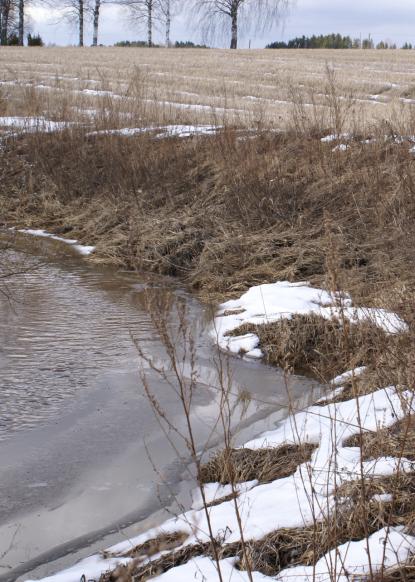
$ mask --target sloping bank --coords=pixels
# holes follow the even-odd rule
[[[196,499],[194,509],[146,534],[81,563],[51,580],[76,581],[83,575],[93,578],[120,565],[114,574],[103,574],[103,580],[112,579],[209,580],[326,579],[336,574],[342,580],[354,575],[393,577],[413,553],[414,436],[412,394],[414,384],[413,321],[414,164],[408,150],[379,141],[369,146],[360,144],[340,153],[314,136],[265,135],[243,140],[232,132],[186,142],[158,141],[140,135],[128,141],[114,135],[87,139],[75,131],[62,135],[29,135],[0,151],[2,179],[1,207],[6,225],[40,228],[96,246],[95,259],[182,277],[197,293],[234,298],[221,306],[212,333],[223,349],[248,357],[261,357],[286,369],[304,371],[330,383],[325,400],[306,410],[295,412],[276,430],[210,461],[201,473],[206,508]]]

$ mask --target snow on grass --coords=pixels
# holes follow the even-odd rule
[[[335,146],[332,151],[334,152],[339,151],[343,152],[348,150],[351,147],[347,144],[340,144],[336,146]]]
[[[222,128],[220,126],[208,125],[167,125],[165,126],[134,128],[126,128],[101,130],[88,133],[87,136],[113,135],[129,137],[145,133],[157,132],[156,138],[161,139],[167,137],[175,137],[184,138],[199,135],[212,135]]]
[[[315,443],[317,447],[309,462],[301,464],[293,475],[264,484],[253,482],[238,485],[239,495],[237,501],[243,523],[245,540],[257,540],[281,528],[291,528],[308,526],[332,514],[336,506],[335,494],[340,484],[353,481],[365,474],[366,478],[413,470],[413,463],[407,460],[387,457],[362,462],[359,448],[342,446],[351,435],[361,432],[375,431],[393,424],[413,408],[409,392],[400,393],[392,386],[349,401],[309,408],[285,420],[275,429],[247,443],[245,447],[254,450],[266,447],[278,447],[284,444]],[[196,502],[195,508],[133,539],[124,541],[108,550],[106,559],[95,556],[62,573],[46,578],[43,582],[78,582],[81,574],[97,579],[107,569],[112,558],[128,564],[129,558],[122,559],[122,554],[132,548],[164,533],[184,532],[188,536],[183,546],[209,541],[208,526],[205,513]],[[405,560],[414,547],[414,540],[405,534],[403,528],[395,528],[387,532],[381,530],[370,537],[368,542],[374,571],[382,565],[381,549],[385,548],[385,565],[392,565]],[[332,557],[339,554],[350,572],[363,573],[368,571],[367,540],[342,544],[317,562],[316,569],[320,579],[332,579],[329,574],[334,567]],[[209,512],[213,535],[224,544],[239,541],[240,535],[234,504],[232,500],[210,507]],[[212,582],[217,580],[214,562],[206,557],[200,557],[160,575],[157,581],[189,582],[203,575]],[[311,582],[312,568],[299,566],[281,572],[277,580],[288,582],[288,577],[300,582]],[[247,580],[246,573],[239,573],[233,566],[233,560],[221,561],[225,574],[224,580]],[[205,490],[209,500],[223,497],[223,493],[228,493],[228,488],[215,484],[206,484]],[[261,574],[255,573],[254,581],[271,580]],[[336,563],[336,572],[341,573],[341,562]],[[356,422],[358,409],[360,413],[360,425]]]
[[[269,431],[245,444],[244,448],[254,450],[292,445],[312,444],[316,447],[309,461],[300,464],[292,475],[260,484],[256,480],[236,485],[238,498],[220,502],[232,492],[231,486],[214,483],[204,484],[204,491],[208,503],[215,502],[209,509],[209,523],[198,491],[194,496],[194,502],[190,510],[132,539],[121,542],[100,556],[94,556],[63,572],[47,578],[42,582],[78,582],[81,574],[96,580],[114,564],[129,563],[130,558],[123,556],[129,550],[163,534],[185,534],[186,538],[180,548],[210,542],[210,532],[223,546],[240,541],[241,536],[235,502],[238,506],[245,540],[259,540],[280,529],[309,527],[318,522],[330,520],[342,507],[349,512],[352,501],[345,497],[339,502],[337,495],[339,486],[361,479],[370,479],[414,470],[414,462],[405,458],[383,457],[367,460],[362,459],[360,447],[344,446],[351,436],[363,433],[373,433],[388,427],[415,411],[412,392],[391,386],[346,401],[312,406],[289,417]],[[252,288],[239,299],[224,303],[216,320],[216,333],[224,342],[229,340],[225,334],[245,323],[264,323],[290,317],[294,314],[316,313],[328,317],[338,316],[341,307],[350,321],[365,321],[369,319],[391,334],[406,329],[405,324],[395,315],[382,310],[354,308],[349,295],[332,294],[304,283],[281,282]],[[367,575],[370,563],[374,572],[406,561],[415,548],[415,538],[407,535],[401,526],[388,529],[382,529],[365,539],[340,545],[323,556],[314,567],[302,565],[285,569],[272,578],[253,572],[253,582],[280,581],[308,582],[335,579],[346,582],[350,575]],[[214,561],[206,556],[191,558],[187,563],[170,569],[155,579],[161,582],[217,581],[218,575]],[[239,580],[248,582],[248,574],[235,568],[236,557],[220,561],[224,581]],[[360,375],[366,370],[362,366],[336,377],[331,383],[339,390],[351,377]],[[235,339],[237,345],[255,349],[257,338],[253,333]],[[143,563],[156,560],[161,554],[143,559]],[[378,502],[389,503],[390,497],[384,497]]]
[[[123,99],[122,95],[117,94],[112,91],[106,90],[105,90],[84,89],[80,90],[74,91],[80,94],[89,95],[87,96],[104,97],[109,97],[115,99]]]
[[[0,127],[4,127],[14,129],[18,129],[26,132],[34,132],[38,131],[47,133],[52,132],[61,131],[67,128],[70,124],[67,122],[58,122],[49,120],[43,117],[0,117]]]
[[[218,502],[219,500],[228,496],[233,493],[232,485],[228,484],[226,485],[222,485],[218,483],[208,483],[203,486],[205,500],[207,504],[214,502]],[[239,494],[247,491],[258,485],[258,480],[253,480],[251,481],[239,484],[235,484],[235,489]],[[193,495],[192,509],[203,509],[203,501],[200,489],[197,489]]]
[[[351,299],[347,294],[332,294],[322,289],[312,287],[307,283],[276,282],[252,287],[238,299],[229,301],[222,304],[214,322],[212,333],[221,349],[234,354],[244,353],[248,358],[259,358],[263,356],[259,348],[259,337],[253,333],[236,336],[228,336],[244,324],[263,325],[285,319],[289,319],[294,315],[305,315],[314,314],[329,319],[340,319],[345,318],[352,323],[358,323],[368,321],[379,327],[388,333],[398,333],[406,330],[406,324],[395,314],[384,309],[353,307]]]
[[[332,580],[339,582],[348,582],[352,579],[365,579],[371,574],[370,569],[374,573],[378,571],[383,567],[389,568],[404,563],[415,550],[415,538],[404,533],[402,526],[388,530],[384,528],[373,534],[366,540],[348,542],[329,552],[320,559],[315,566],[298,566],[285,569],[275,577],[266,576],[258,572],[252,572],[252,582],[325,582]],[[154,582],[181,582],[194,580],[202,582],[217,582],[218,578],[216,562],[206,557],[196,557],[185,564],[171,569],[163,574],[154,578]],[[219,561],[223,582],[249,582],[248,572],[235,569],[236,560],[232,558]],[[368,563],[367,554],[368,548],[371,556],[371,569]]]
[[[314,519],[321,520],[331,514],[336,504],[334,494],[340,484],[358,479],[362,472],[367,477],[389,475],[397,471],[410,471],[414,464],[405,459],[383,458],[362,462],[359,447],[343,447],[343,443],[351,436],[361,432],[374,431],[391,425],[404,416],[403,398],[409,401],[410,393],[399,395],[394,387],[389,387],[358,399],[319,407],[312,407],[284,421],[277,429],[247,443],[245,447],[253,450],[280,446],[286,444],[313,443],[318,445],[309,462],[300,465],[293,475],[241,491],[237,501],[244,525],[244,539],[257,540],[278,529],[300,527],[312,524]],[[228,543],[239,541],[240,535],[233,500],[211,507],[209,511],[213,535]],[[209,541],[207,520],[203,510],[192,510],[162,526],[162,531],[180,531],[190,534],[186,544]],[[356,404],[360,408],[361,426],[356,423]]]
[[[83,245],[79,244],[77,239],[69,239],[53,234],[49,233],[42,229],[18,229],[17,232],[28,235],[40,237],[49,239],[65,243],[71,246],[79,253],[85,256],[92,254],[95,250],[95,246]]]
[[[204,582],[218,582],[219,578],[216,563],[211,559],[207,557],[197,557],[192,559],[186,564],[173,568],[162,574],[152,579],[155,582],[183,582],[187,581]],[[250,579],[247,572],[237,570],[234,566],[237,560],[234,558],[221,559],[219,564],[223,582],[249,582]],[[270,582],[276,580],[257,572],[252,572],[252,582]]]
[[[367,366],[362,366],[356,368],[352,370],[347,371],[337,376],[331,380],[331,384],[335,386],[343,386],[346,382],[351,380],[353,378],[360,376],[367,370]]]
[[[326,582],[331,579],[337,582],[348,582],[352,579],[368,579],[371,572],[375,573],[384,568],[396,566],[405,562],[415,550],[415,538],[404,533],[402,526],[388,529],[384,528],[373,534],[366,540],[348,542],[327,553],[313,566],[297,566],[283,570],[274,580],[281,582]],[[368,562],[368,550],[370,554],[371,568]]]
[[[331,134],[321,138],[321,142],[324,143],[329,143],[343,139],[347,140],[353,138],[352,134],[348,133],[341,133],[339,134]]]

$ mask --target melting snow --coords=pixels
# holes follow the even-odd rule
[[[101,130],[88,133],[87,136],[114,135],[129,137],[144,133],[159,132],[156,136],[158,138],[171,137],[181,137],[179,138],[190,137],[196,135],[212,135],[222,128],[220,126],[208,125],[168,125],[166,126],[135,128],[126,128]]]
[[[413,463],[406,459],[384,458],[362,462],[359,448],[342,446],[347,438],[362,431],[373,431],[390,426],[405,415],[406,409],[413,410],[410,392],[399,393],[393,386],[349,401],[318,407],[311,407],[283,421],[275,430],[247,443],[245,447],[253,450],[265,447],[277,447],[283,444],[315,443],[317,447],[310,461],[299,466],[293,475],[265,484],[247,483],[238,485],[239,496],[237,501],[243,522],[245,539],[259,539],[279,528],[302,527],[327,517],[336,508],[335,494],[339,485],[359,478],[362,473],[366,476],[380,476],[413,469]],[[388,532],[382,529],[366,540],[349,542],[328,553],[313,567],[299,566],[281,571],[277,579],[284,582],[293,577],[297,582],[312,582],[314,570],[320,582],[332,578],[335,572],[343,582],[347,580],[347,572],[364,575],[368,570],[367,548],[369,546],[373,571],[379,570],[382,565],[389,566],[405,561],[415,547],[415,539],[405,534],[403,528],[393,528]],[[189,535],[184,545],[209,541],[206,517],[196,502],[195,508],[131,540],[124,541],[108,550],[107,557],[94,556],[63,572],[44,579],[44,582],[78,582],[81,574],[98,579],[101,573],[119,563],[129,563],[129,558],[122,558],[122,553],[163,533],[183,532]],[[168,571],[156,579],[165,582],[190,582],[198,578],[216,582],[217,576],[214,562],[206,557],[199,557]],[[209,511],[213,535],[219,537],[225,545],[240,539],[233,499],[211,507]],[[247,580],[247,574],[233,569],[234,559],[221,560],[225,580]],[[228,493],[229,489],[218,484],[207,484],[206,489],[207,499],[217,499]],[[274,579],[255,572],[254,578],[256,582]],[[361,422],[360,428],[356,420],[357,408],[360,412]],[[334,560],[335,556],[340,556],[342,560]]]
[[[62,242],[72,246],[76,251],[85,256],[89,255],[94,252],[95,248],[94,246],[83,245],[79,244],[77,239],[69,239],[61,237],[57,235],[52,234],[42,229],[20,229],[16,232],[18,232],[29,235],[46,238]]]
[[[296,314],[302,315],[313,314],[319,315],[327,319],[340,319],[345,318],[352,323],[369,321],[389,333],[397,333],[407,329],[406,324],[395,314],[384,309],[353,307],[351,299],[347,294],[339,295],[332,294],[322,289],[314,288],[307,283],[278,282],[271,284],[266,284],[252,287],[237,300],[231,300],[222,304],[214,322],[212,333],[221,348],[234,354],[244,353],[248,357],[261,357],[263,353],[258,349],[259,339],[257,335],[253,333],[236,336],[229,336],[229,334],[245,324],[261,325],[278,321],[282,319],[289,319]]]
[[[9,127],[13,129],[20,129],[26,132],[34,132],[38,131],[47,133],[50,132],[60,131],[66,129],[70,124],[67,122],[57,122],[49,120],[43,117],[0,117],[0,127]]]

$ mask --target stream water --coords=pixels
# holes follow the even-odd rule
[[[165,518],[167,512],[177,510],[178,504],[190,505],[193,484],[186,447],[180,439],[171,434],[175,447],[170,446],[151,409],[141,379],[144,370],[148,384],[175,428],[182,430],[185,426],[181,405],[174,388],[175,379],[147,308],[149,300],[185,305],[190,328],[195,339],[197,384],[194,394],[192,420],[198,447],[210,449],[221,444],[221,434],[215,425],[220,394],[216,371],[219,355],[207,330],[211,312],[170,280],[153,278],[92,266],[64,244],[20,236],[1,256],[17,271],[25,271],[7,280],[0,293],[0,581],[9,582],[45,575],[120,540],[122,536],[134,535]],[[318,387],[310,380],[298,377],[290,378],[288,398],[286,380],[281,372],[258,363],[232,358],[229,363],[235,407],[234,431],[237,444],[269,428],[286,415],[288,401],[302,408],[314,399]],[[132,339],[166,372],[163,378],[141,359]],[[240,390],[249,391],[250,401],[246,411],[237,403]],[[173,329],[178,326],[173,306],[169,318]],[[185,362],[183,375],[190,374],[190,364]],[[184,346],[177,341],[178,354],[182,355]]]

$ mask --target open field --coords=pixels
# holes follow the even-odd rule
[[[0,115],[46,114],[57,120],[90,120],[92,110],[112,112],[112,122],[121,126],[127,117],[129,122],[170,123],[227,123],[252,127],[267,126],[278,128],[290,126],[294,113],[299,113],[313,125],[328,126],[332,124],[330,108],[336,96],[343,111],[347,111],[347,125],[356,128],[381,120],[412,119],[415,102],[415,55],[413,51],[311,50],[281,50],[243,51],[205,50],[100,48],[96,49],[38,48],[21,50],[11,47],[0,50]]]

